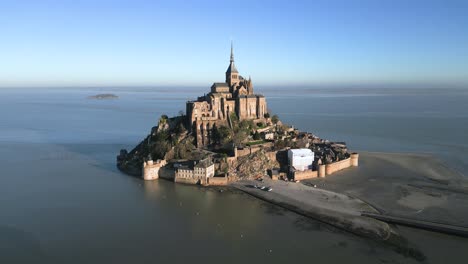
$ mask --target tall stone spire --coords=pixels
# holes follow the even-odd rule
[[[239,83],[239,76],[238,71],[234,63],[234,60],[233,45],[231,40],[231,50],[230,63],[226,72],[226,83],[231,87],[235,84]]]
[[[231,50],[230,61],[231,63],[234,62],[234,58],[233,47],[233,41],[231,41]]]

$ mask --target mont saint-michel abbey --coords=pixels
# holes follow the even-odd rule
[[[254,94],[254,89],[251,78],[246,79],[240,75],[235,65],[232,44],[231,51],[230,62],[225,75],[225,82],[215,82],[211,87],[210,93],[200,97],[195,101],[188,101],[186,107],[186,112],[191,132],[196,135],[197,148],[210,144],[210,134],[214,126],[219,126],[223,125],[227,126],[231,126],[231,115],[235,114],[239,120],[251,119],[255,121],[260,121],[264,120],[267,109],[266,101],[264,95]]]

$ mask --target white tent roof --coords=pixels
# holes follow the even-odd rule
[[[311,149],[306,148],[303,148],[299,149],[292,149],[288,150],[292,153],[292,156],[300,157],[313,156],[314,154]]]

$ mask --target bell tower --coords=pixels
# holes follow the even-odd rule
[[[233,45],[231,41],[231,48],[230,63],[228,68],[226,72],[226,83],[228,83],[229,87],[231,87],[236,84],[239,83],[239,74],[234,63],[234,60]]]

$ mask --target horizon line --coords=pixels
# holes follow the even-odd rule
[[[432,82],[329,82],[331,83],[324,82],[322,83],[307,83],[261,84],[255,84],[256,87],[265,88],[280,88],[284,87],[309,88],[315,89],[320,88],[372,88],[376,89],[395,88],[407,88],[430,89],[442,89],[447,88],[468,89],[468,83]],[[177,84],[173,83],[163,84],[112,84],[68,85],[46,85],[42,84],[36,85],[0,85],[0,89],[42,89],[46,88],[55,89],[79,89],[102,88],[106,89],[113,88],[173,88],[177,87],[182,88],[191,88],[208,87],[212,85],[208,84],[183,84],[185,83]]]

